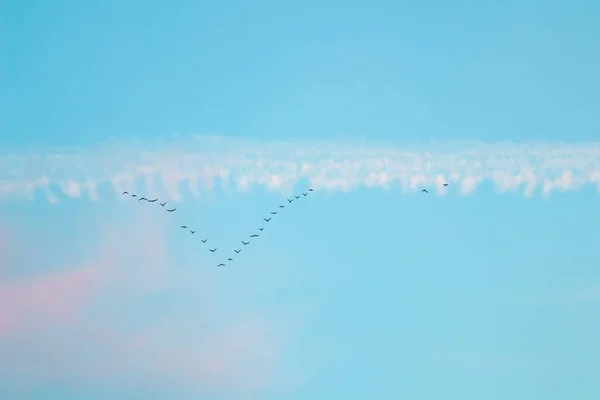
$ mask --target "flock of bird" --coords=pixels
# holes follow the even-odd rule
[[[133,198],[137,198],[138,201],[145,201],[149,203],[154,203],[158,201],[158,198],[153,199],[149,199],[145,197],[140,197],[136,194],[125,191],[121,195],[127,195]],[[301,195],[293,195],[292,198],[287,198],[288,205],[308,195],[315,190],[310,187],[306,192],[302,192]],[[261,218],[265,223],[269,223],[273,217],[273,216],[278,215],[279,211],[271,211],[270,216]],[[233,250],[236,254],[236,256],[240,254],[243,247],[249,245],[250,241],[241,240],[242,247]],[[166,208],[166,202],[159,202],[159,205],[165,209],[165,211],[170,213],[175,212],[178,208]],[[217,265],[217,267],[222,267],[226,266],[226,263],[233,261],[235,256],[228,257],[226,262],[222,262]],[[195,234],[196,230],[191,229],[186,225],[181,225],[182,229],[188,230],[191,234]],[[254,233],[249,236],[249,238],[254,239],[260,237],[260,234]],[[214,254],[217,250],[217,247],[211,248],[209,246],[209,251]],[[208,241],[208,238],[200,238],[201,242],[205,245]],[[258,231],[262,232],[266,226],[258,227]],[[422,189],[420,193],[429,193],[426,189]],[[280,210],[285,208],[285,205],[279,205]],[[447,187],[449,183],[444,183],[443,186]]]
[[[158,201],[158,198],[153,199],[149,199],[145,197],[141,197],[137,194],[125,191],[121,194],[135,198],[139,201],[145,201],[149,203],[154,203]],[[308,195],[315,190],[310,188],[305,192],[303,192],[299,195],[294,195],[290,198],[287,198],[288,205]],[[278,215],[280,210],[285,208],[285,205],[279,205],[279,210],[277,211],[271,211],[268,217],[263,217],[262,220],[268,224],[274,216]],[[242,248],[250,244],[250,240],[247,241],[243,240],[241,241],[242,247],[233,250],[237,256],[242,252]],[[166,202],[159,202],[159,205],[164,208],[166,212],[175,212],[178,208],[166,208]],[[226,266],[226,263],[235,260],[233,255],[227,258],[226,262],[219,263],[216,267],[221,267]],[[190,234],[194,234],[197,232],[186,225],[181,225],[181,228],[187,230]],[[259,233],[254,233],[249,236],[250,239],[254,239],[260,237]],[[209,251],[214,254],[217,250],[217,247],[211,248],[209,246]],[[201,242],[205,245],[208,241],[208,238],[200,238]],[[265,229],[265,226],[261,226],[257,230],[261,232]]]

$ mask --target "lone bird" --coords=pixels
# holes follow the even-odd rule
[[[207,239],[201,239],[202,244],[203,243],[206,243],[207,241]]]
[[[264,221],[269,222],[271,220],[271,216],[270,218],[266,219],[268,218],[263,218]]]
[[[181,228],[185,229],[189,228],[187,226],[183,225],[182,224]]]
[[[274,215],[278,214],[276,213],[278,212],[272,212],[269,214]]]
[[[259,237],[259,235],[258,234],[254,234],[249,236],[252,238]]]
[[[217,249],[218,248],[216,248],[212,249],[210,249],[208,250],[214,253]]]
[[[195,234],[197,232],[194,230],[190,230],[191,234]]]
[[[315,190],[311,188],[308,189],[309,192],[313,192]]]
[[[258,228],[260,230],[258,231],[263,231],[264,229],[264,227]]]
[[[420,192],[423,193],[427,193],[429,192],[425,189],[424,189]]]
[[[237,250],[234,250],[235,253],[239,254],[241,251],[241,249]]]
[[[284,205],[280,205],[279,208],[284,208],[285,206]]]
[[[155,198],[157,199],[149,200],[147,201],[152,203],[157,201],[159,199]]]
[[[233,261],[233,259],[232,258],[228,258],[227,261]]]
[[[169,212],[172,212],[176,211],[176,208],[172,209],[168,209],[165,211]]]
[[[251,242],[244,242],[243,240],[241,241],[243,245],[247,245]]]
[[[166,202],[162,203],[158,203],[163,207],[166,205]]]
[[[216,266],[218,267],[225,266],[225,264],[223,263],[221,263]]]
[[[447,183],[444,183],[443,186],[446,187],[450,184]]]

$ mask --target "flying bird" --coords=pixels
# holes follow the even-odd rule
[[[228,261],[233,261],[233,259],[232,258],[228,258],[227,262]]]
[[[190,230],[191,234],[195,234],[197,232],[194,230]]]
[[[138,201],[147,200],[147,198],[143,197],[142,197],[138,199]]]
[[[225,266],[225,264],[223,263],[221,263],[216,266],[218,267]]]
[[[293,196],[297,199],[299,199],[301,197],[299,196]]]
[[[424,189],[420,192],[423,193],[427,193],[429,192],[425,189]]]
[[[272,212],[269,214],[274,215],[278,214],[276,213],[278,212]]]
[[[288,202],[291,203],[293,202],[293,199],[287,199]]]
[[[201,242],[206,243],[207,241],[207,239],[201,239]]]
[[[209,249],[209,251],[214,252],[218,249],[216,248],[212,249]]]
[[[249,236],[252,238],[259,237],[259,235],[258,234],[254,234]]]
[[[121,194],[124,195],[129,194],[129,192],[125,191]]]
[[[153,200],[149,200],[147,201],[152,203],[157,201],[159,199],[154,199]]]
[[[182,224],[181,228],[185,229],[189,228],[187,226],[183,225]]]
[[[284,205],[280,205],[279,208],[284,208],[285,206]]]
[[[443,186],[446,187],[450,184],[447,183],[444,183]]]
[[[271,216],[270,218],[266,219],[268,218],[263,218],[264,221],[269,222],[271,220]]]
[[[241,241],[243,245],[247,245],[251,242],[244,242],[243,240]]]
[[[309,192],[313,192],[315,190],[311,188],[308,189]]]
[[[307,196],[309,194],[307,193],[302,193],[303,196]]]
[[[177,209],[175,208],[173,209],[168,209],[165,211],[169,212],[173,212]]]
[[[163,207],[166,205],[166,202],[162,203],[158,203]]]
[[[138,196],[135,194],[131,194],[131,197],[135,197],[134,198]]]
[[[264,227],[258,228],[260,230],[258,231],[263,231],[264,229]]]
[[[234,250],[234,253],[235,251],[238,255],[241,251],[241,249],[237,250]]]

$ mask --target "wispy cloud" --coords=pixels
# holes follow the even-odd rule
[[[490,181],[500,191],[519,191],[528,197],[538,192],[547,197],[553,190],[565,191],[576,190],[585,185],[595,185],[600,191],[600,142],[572,144],[562,143],[511,143],[451,142],[408,145],[354,140],[310,142],[279,142],[192,135],[188,136],[174,136],[168,141],[114,141],[91,148],[44,149],[35,153],[0,156],[0,198],[19,196],[32,197],[35,190],[43,190],[49,202],[58,203],[57,189],[67,196],[75,198],[86,195],[93,200],[98,200],[97,188],[109,184],[118,192],[135,188],[151,193],[164,192],[172,201],[182,200],[182,184],[195,197],[214,189],[216,182],[228,190],[249,191],[254,186],[261,186],[269,190],[287,193],[300,180],[307,179],[314,188],[347,191],[363,186],[386,188],[396,185],[406,192],[419,190],[424,187],[434,188],[439,195],[448,190],[456,190],[465,195],[471,193],[479,183]],[[443,188],[443,182],[451,182],[451,188]]]
[[[214,393],[225,394],[255,393],[271,383],[285,338],[281,326],[263,309],[252,308],[247,301],[238,301],[244,297],[244,291],[235,287],[235,304],[226,300],[230,294],[213,269],[189,268],[171,261],[160,228],[163,221],[154,217],[148,219],[143,212],[135,222],[119,223],[105,222],[106,230],[95,256],[82,266],[65,268],[30,276],[20,274],[0,281],[0,386],[19,385],[30,388],[49,382],[59,382],[71,388],[81,384],[120,383],[139,387],[176,388],[202,394]],[[16,269],[6,259],[0,258],[3,269]],[[183,297],[188,300],[182,304],[173,301]],[[68,247],[78,246],[76,236]],[[38,244],[37,251],[44,251]]]

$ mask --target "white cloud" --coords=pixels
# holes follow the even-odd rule
[[[600,190],[600,142],[575,144],[555,143],[440,143],[405,146],[352,141],[281,142],[194,135],[174,138],[170,141],[126,142],[115,141],[93,148],[60,150],[45,149],[44,154],[13,154],[0,157],[0,199],[17,195],[32,198],[35,189],[43,190],[48,201],[55,203],[59,198],[51,191],[57,187],[67,196],[77,198],[86,190],[91,200],[98,200],[97,187],[111,184],[116,192],[139,190],[151,196],[160,191],[174,201],[183,200],[182,188],[187,188],[194,198],[214,189],[216,181],[224,188],[232,187],[240,191],[248,191],[257,185],[287,195],[299,180],[306,179],[317,189],[347,192],[361,186],[387,189],[398,185],[404,193],[432,187],[439,196],[454,191],[467,196],[482,182],[492,182],[500,192],[519,192],[528,197],[538,192],[547,197],[553,190],[570,191],[592,184]],[[449,188],[443,188],[443,182],[451,183]]]

